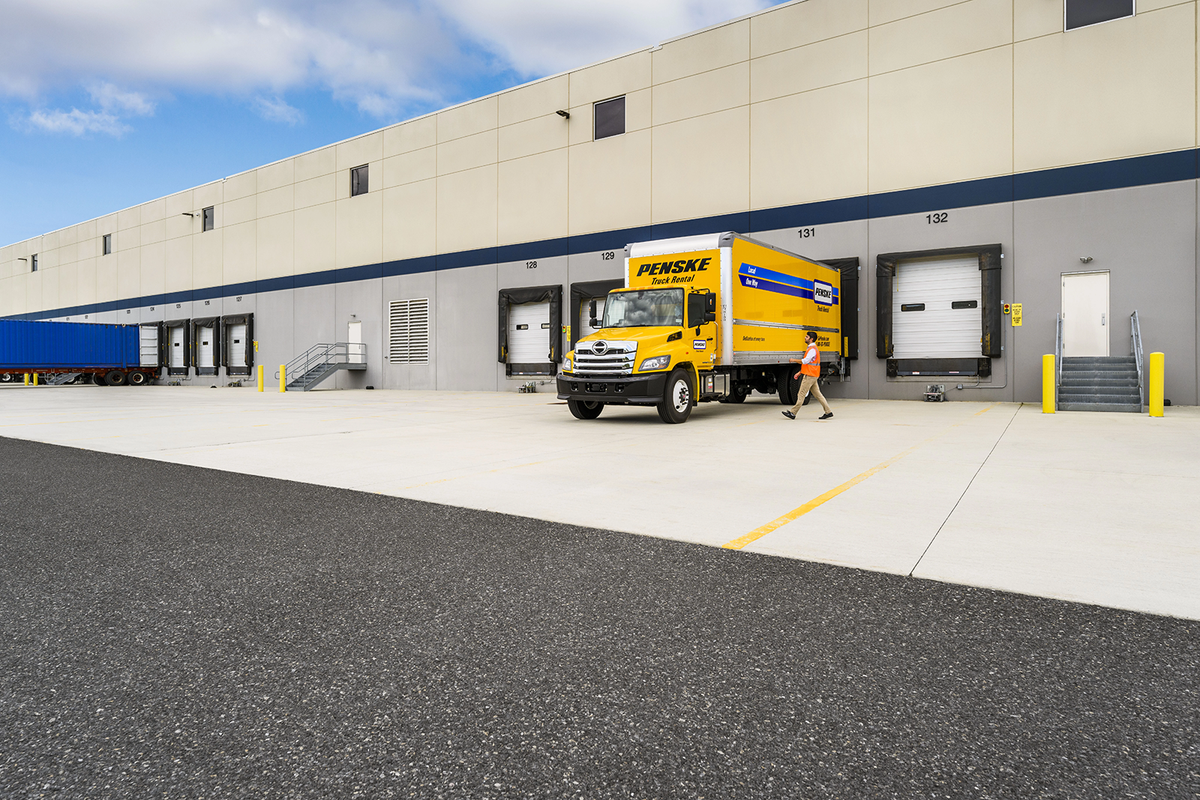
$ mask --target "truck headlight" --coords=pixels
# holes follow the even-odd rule
[[[562,364],[561,372],[568,372],[568,373],[573,371],[573,361],[571,357],[564,357]]]
[[[648,358],[642,361],[638,371],[650,371],[664,369],[669,365],[671,358],[669,354],[650,358]]]

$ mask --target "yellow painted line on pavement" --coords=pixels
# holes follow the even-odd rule
[[[744,535],[723,545],[725,549],[739,550],[781,527],[801,517],[896,462],[905,456],[962,424],[961,422],[950,426],[941,432],[909,448],[843,483],[784,515],[755,529]],[[994,406],[989,406],[973,416],[978,416]]]

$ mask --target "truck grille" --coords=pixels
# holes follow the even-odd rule
[[[591,341],[578,343],[575,351],[576,361],[575,370],[577,374],[591,376],[626,376],[632,374],[638,342]]]

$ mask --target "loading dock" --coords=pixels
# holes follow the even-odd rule
[[[510,377],[539,376],[555,375],[561,357],[562,289],[560,285],[503,289],[499,293],[499,361],[505,364],[506,375]]]
[[[169,351],[167,359],[167,375],[172,376],[185,376],[189,374],[189,367],[191,351],[188,320],[174,320],[163,323],[166,331],[165,337]]]
[[[193,365],[198,376],[211,376],[218,375],[221,351],[219,338],[220,322],[220,317],[198,318],[192,321],[192,329]]]
[[[253,332],[253,314],[226,316],[221,320],[223,363],[226,369],[226,374],[232,376],[244,376],[250,374],[254,365]]]

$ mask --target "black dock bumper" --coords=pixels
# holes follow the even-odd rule
[[[560,373],[557,377],[558,400],[596,401],[611,404],[657,405],[663,401],[664,389],[668,373],[662,372],[639,376],[605,377],[582,376]]]

